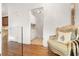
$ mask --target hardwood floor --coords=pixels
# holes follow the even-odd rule
[[[8,47],[10,48],[8,49],[8,54],[9,56],[22,56],[23,55],[23,56],[51,56],[52,55],[52,56],[59,56],[56,54],[55,53],[51,53],[51,51],[48,50],[48,48],[43,47],[42,45],[33,45],[33,44],[28,44],[27,46],[26,44],[23,44],[23,46],[22,46],[22,44],[20,44],[16,42],[13,42],[11,41],[11,42],[9,42]],[[22,48],[23,47],[23,48]]]
[[[36,45],[43,45],[43,39],[36,37],[35,38],[31,40],[31,44]]]

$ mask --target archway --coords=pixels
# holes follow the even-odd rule
[[[31,39],[32,44],[37,44],[42,45],[43,37],[43,22],[44,18],[43,7],[39,7],[39,8],[32,9],[31,12],[32,17],[31,18],[32,22],[31,23],[31,37],[32,41]],[[33,19],[32,20],[32,18],[33,18]]]

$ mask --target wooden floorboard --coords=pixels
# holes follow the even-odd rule
[[[22,44],[15,42],[11,42],[13,41],[9,42],[8,47],[8,55],[11,56],[23,56],[21,55],[26,56],[52,56],[50,55],[54,56],[58,56],[58,55],[54,53],[50,53],[52,52],[48,50],[49,49],[42,46],[43,45],[39,45],[27,44],[23,44],[23,48],[22,49]]]

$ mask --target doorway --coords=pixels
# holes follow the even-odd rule
[[[30,18],[31,16],[31,44],[40,45],[44,44],[43,43],[43,25],[44,15],[43,11],[44,11],[43,7],[41,7],[37,8],[31,9],[30,16],[31,14]]]
[[[6,17],[2,17],[2,55],[7,55],[8,51],[7,49],[8,45],[7,43],[8,37],[8,16],[4,16]]]

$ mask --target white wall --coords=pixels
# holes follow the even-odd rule
[[[0,2],[0,32],[3,30],[1,30],[2,28],[2,15],[1,10],[2,12],[1,6],[2,6]],[[2,51],[2,37],[1,32],[0,34],[0,55]]]
[[[3,18],[4,16],[8,16],[8,13],[7,4],[3,3],[2,6],[2,14]]]
[[[44,7],[44,14],[45,12],[44,17],[44,24],[43,33],[43,37],[44,41],[43,39],[43,44],[46,48],[47,46],[47,40],[48,40],[50,35],[55,35],[56,33],[56,28],[62,26],[69,24],[70,24],[70,14],[71,16],[70,11],[70,5],[72,4],[54,4],[56,3],[52,4],[51,3],[49,4],[45,4]]]
[[[29,13],[31,9],[36,8],[41,6],[41,4],[27,4],[29,3],[25,4],[24,3],[22,4],[8,4],[8,9],[9,23],[9,28],[14,27],[18,27],[23,26],[23,32],[24,30],[23,35],[23,41],[25,44],[29,44],[30,43],[31,35],[30,31],[31,31],[30,25],[31,25],[30,17]],[[20,36],[20,30],[15,30],[16,32],[14,33],[19,32],[18,35]],[[19,38],[15,40],[17,41],[20,41],[21,43],[20,39],[21,41],[21,37],[18,37]],[[12,35],[15,36],[17,34]],[[9,33],[11,34],[10,31]],[[12,39],[13,39],[13,38],[12,37]],[[10,40],[11,40],[11,39],[10,38]]]
[[[76,12],[75,21],[78,26],[79,24],[79,3],[75,4],[77,5],[76,8]]]

